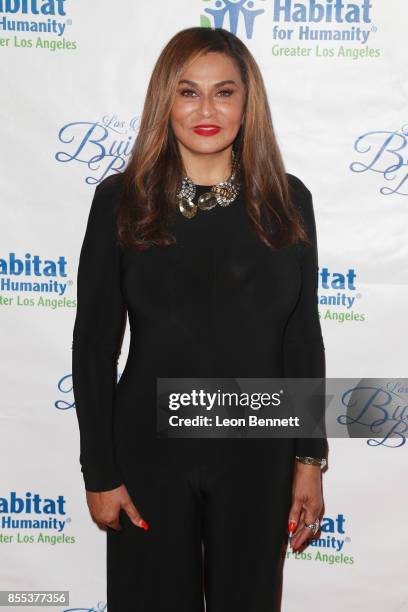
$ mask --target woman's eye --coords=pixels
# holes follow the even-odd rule
[[[180,94],[183,95],[191,93],[195,93],[194,90],[188,89],[184,89],[180,91]]]
[[[221,97],[230,97],[234,92],[234,90],[230,89],[223,89],[225,90],[221,90],[216,94],[222,94]],[[183,96],[190,97],[190,94],[196,94],[195,90],[189,89],[184,89],[179,92]]]
[[[227,94],[226,98],[227,97],[228,97],[232,94],[234,93],[232,89],[226,89],[222,90],[218,93]],[[221,96],[224,97],[226,96]]]

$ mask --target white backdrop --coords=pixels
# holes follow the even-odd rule
[[[298,175],[313,193],[318,235],[320,271],[327,267],[329,283],[319,286],[321,320],[326,349],[328,377],[404,377],[406,370],[408,284],[407,247],[408,196],[406,143],[408,135],[406,37],[408,6],[404,0],[379,0],[351,3],[335,14],[335,1],[314,2],[199,0],[145,1],[73,0],[4,1],[0,3],[0,48],[2,96],[0,301],[2,324],[2,374],[0,515],[1,589],[57,589],[70,591],[70,606],[49,607],[56,610],[106,610],[105,575],[105,535],[89,517],[79,465],[79,439],[71,381],[71,344],[76,302],[76,275],[79,253],[95,183],[123,166],[136,134],[148,79],[161,48],[177,30],[195,25],[220,25],[237,33],[253,52],[263,72],[277,134],[288,172]],[[407,446],[403,437],[370,446],[365,439],[330,439],[329,469],[324,476],[326,533],[300,556],[287,553],[282,612],[344,612],[408,612],[406,568]],[[50,501],[13,513],[12,494],[25,499],[37,495]],[[355,273],[354,283],[330,284],[334,273],[348,275]],[[127,330],[118,370],[123,371],[129,342]],[[21,267],[12,260],[31,261],[31,269]],[[225,7],[224,22],[217,20]]]

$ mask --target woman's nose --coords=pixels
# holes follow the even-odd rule
[[[200,107],[200,109],[203,115],[208,116],[212,114],[213,113],[213,109],[214,107],[212,98],[209,96],[203,96],[201,100]]]

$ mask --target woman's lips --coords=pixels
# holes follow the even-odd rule
[[[206,128],[202,127],[198,127],[193,129],[194,132],[199,135],[206,136],[211,136],[216,134],[220,131],[220,127],[212,127]]]

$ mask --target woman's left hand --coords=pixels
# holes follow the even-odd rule
[[[297,526],[290,541],[290,545],[293,551],[299,551],[307,539],[313,537],[313,531],[309,528],[305,527],[305,523],[312,523],[317,518],[321,519],[323,509],[322,478],[320,466],[307,465],[295,460],[295,469],[292,493],[292,505],[289,514],[288,522],[294,521]]]

